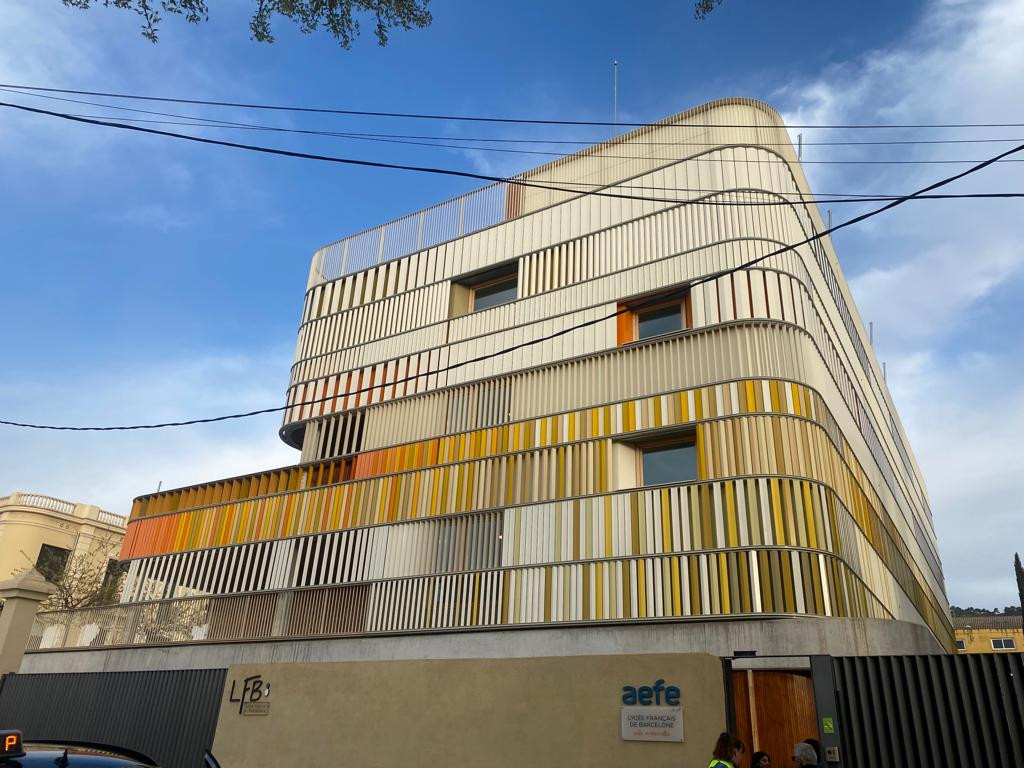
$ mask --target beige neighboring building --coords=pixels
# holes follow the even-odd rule
[[[126,518],[93,505],[81,504],[35,493],[15,492],[0,499],[0,581],[32,565],[45,575],[49,575],[77,557],[90,555],[99,561],[103,558],[115,565],[125,531]]]
[[[956,646],[958,653],[1020,652],[1024,647],[1024,628],[1021,615],[1001,615],[997,616],[959,616],[952,619],[955,632]]]

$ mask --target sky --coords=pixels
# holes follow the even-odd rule
[[[768,101],[792,124],[1024,123],[1024,0],[912,0],[896,3],[727,1],[704,21],[694,20],[689,0],[649,4],[524,2],[504,4],[434,1],[430,28],[394,33],[386,49],[365,34],[346,52],[325,33],[303,35],[287,20],[276,20],[274,45],[249,40],[250,0],[217,0],[207,25],[165,18],[157,45],[142,38],[136,16],[115,9],[69,10],[58,0],[5,0],[0,7],[0,83],[375,111],[607,121],[612,117],[612,60],[619,60],[619,120],[649,122],[715,98],[743,95]],[[189,419],[283,404],[310,258],[318,246],[480,186],[468,180],[272,157],[56,120],[0,108],[0,266],[3,276],[0,418],[52,424],[106,425]],[[1023,201],[1010,199],[914,202],[836,235],[835,244],[862,316],[873,323],[875,348],[927,484],[951,603],[990,607],[1016,604],[1011,557],[1024,546],[1020,523],[1024,492],[1024,348],[1019,297],[1024,286]],[[295,463],[299,454],[278,440],[279,414],[211,425],[138,432],[40,432],[0,426],[0,495],[16,490],[49,494],[127,514],[136,495]],[[803,129],[805,170],[815,191],[829,193],[904,193],[968,167],[954,164],[851,164],[833,160],[975,160],[1011,147],[1012,143],[822,146],[818,142],[1024,138],[1024,128],[971,129],[870,131]],[[599,141],[610,129],[387,120],[133,103],[143,109],[292,128],[443,136]],[[510,176],[551,157],[251,131],[153,126],[303,151]],[[1004,162],[956,184],[955,192],[1020,191],[1024,165]],[[0,101],[116,119],[133,113],[0,91]],[[831,213],[837,223],[863,209],[837,204]]]

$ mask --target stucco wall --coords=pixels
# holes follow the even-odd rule
[[[433,660],[320,664],[242,665],[229,669],[213,751],[225,768],[267,764],[276,756],[293,765],[432,766],[479,768],[645,765],[651,768],[703,764],[726,720],[721,662],[710,655],[670,655],[565,657],[520,659]],[[623,741],[619,728],[623,685],[646,686],[660,679],[681,689],[684,735],[683,743]],[[256,675],[272,686],[267,716],[242,715],[231,695],[233,681],[237,697],[245,678]]]

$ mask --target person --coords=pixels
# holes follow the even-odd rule
[[[815,765],[819,768],[824,768],[824,763],[822,759],[822,752],[820,743],[817,739],[809,738],[803,741],[803,743],[810,745],[814,751],[816,756],[816,760]]]
[[[740,759],[744,750],[744,745],[738,738],[724,731],[719,737],[715,745],[712,759],[707,768],[738,768]]]
[[[751,762],[751,768],[767,768],[771,765],[769,753],[758,751],[753,754]]]
[[[805,742],[800,742],[795,745],[791,759],[796,766],[808,766],[815,767],[818,763],[818,758],[812,746]]]

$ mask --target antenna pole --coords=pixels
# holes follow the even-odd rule
[[[618,118],[618,60],[613,60],[613,124],[617,130]]]

